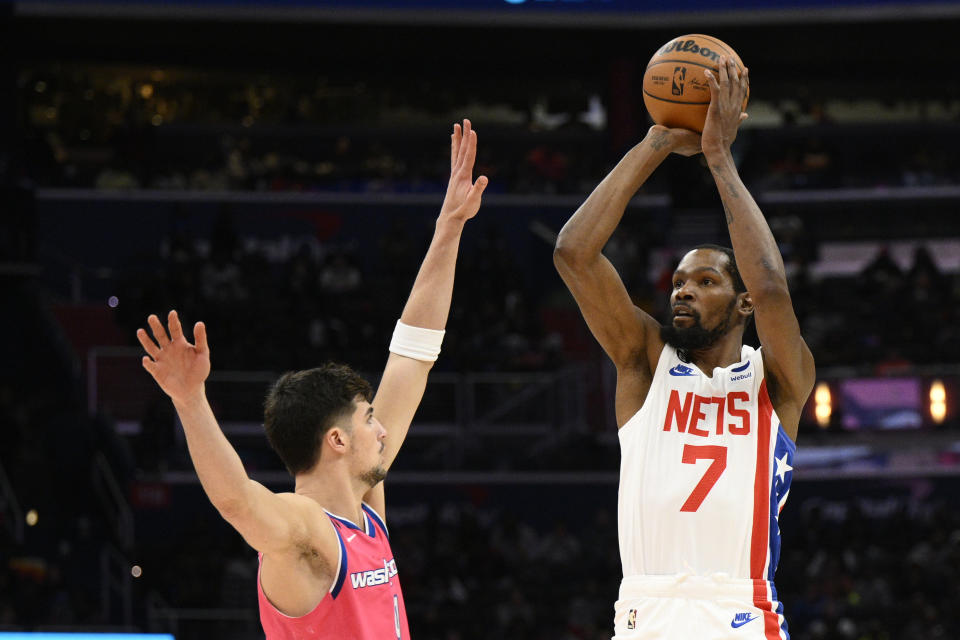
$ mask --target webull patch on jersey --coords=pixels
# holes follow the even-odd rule
[[[352,573],[350,577],[353,588],[357,589],[385,584],[389,582],[391,578],[397,575],[397,570],[395,560],[391,558],[390,560],[384,560],[384,567],[378,569]]]

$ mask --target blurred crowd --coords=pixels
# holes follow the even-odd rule
[[[782,559],[777,576],[777,586],[785,605],[793,639],[907,640],[925,638],[954,638],[960,634],[960,617],[956,611],[952,581],[960,567],[960,518],[954,503],[935,500],[911,500],[905,504],[890,497],[869,501],[824,498],[788,505],[782,517],[784,542]],[[930,488],[922,481],[917,482],[920,495]],[[788,522],[786,512],[795,509]]]
[[[344,234],[326,243],[305,243],[287,256],[278,256],[238,236],[228,209],[219,215],[209,238],[176,232],[159,246],[160,260],[123,265],[119,272],[117,320],[128,338],[148,314],[176,307],[188,319],[202,319],[217,330],[218,367],[227,370],[271,370],[280,367],[306,367],[327,359],[349,361],[363,371],[379,371],[387,342],[429,242],[431,227],[399,220],[378,234],[365,231],[363,239]],[[770,219],[786,264],[795,309],[819,367],[853,366],[882,373],[888,367],[955,362],[960,358],[960,277],[943,270],[927,246],[919,242],[908,265],[894,260],[881,242],[876,243],[875,257],[855,274],[814,273],[821,243],[798,215],[772,215]],[[450,328],[439,369],[457,371],[509,371],[554,370],[566,361],[598,359],[600,353],[591,340],[586,351],[581,348],[585,332],[568,293],[550,265],[550,245],[538,243],[538,255],[527,254],[515,236],[536,220],[536,212],[517,211],[508,226],[493,216],[471,228],[460,256]],[[672,271],[684,248],[668,252],[666,260],[656,264],[645,233],[625,221],[606,249],[636,303],[657,318],[667,318]]]
[[[101,600],[101,553],[106,545],[116,544],[110,524],[115,514],[104,511],[92,480],[98,459],[119,473],[130,473],[132,462],[111,421],[88,415],[75,374],[70,346],[59,335],[35,290],[7,277],[0,277],[0,298],[3,308],[16,311],[3,314],[0,325],[5,335],[18,337],[3,342],[0,372],[0,630],[47,625],[89,625],[108,626],[113,623]]]
[[[798,263],[791,281],[791,294],[800,319],[804,337],[815,355],[818,366],[867,366],[880,375],[908,372],[916,364],[949,363],[960,361],[960,278],[955,274],[943,273],[928,250],[920,246],[915,252],[911,264],[904,268],[894,260],[886,250],[880,248],[873,260],[854,276],[814,279],[803,262]]]
[[[470,116],[482,128],[485,142],[480,148],[477,169],[491,176],[494,189],[516,193],[577,193],[602,172],[606,111],[594,89],[581,86],[582,95],[564,96],[565,90],[543,85],[541,98],[524,91],[499,102],[464,103],[426,77],[411,89],[408,78],[377,77],[361,80],[320,76],[262,75],[138,69],[65,68],[24,71],[20,84],[28,142],[27,157],[31,178],[44,186],[271,191],[296,190],[328,190],[374,192],[440,192],[448,175],[446,125]],[[584,140],[595,142],[596,151],[585,152]]]
[[[487,101],[466,102],[447,86],[449,78],[422,76],[412,88],[408,77],[372,76],[360,80],[332,75],[215,73],[200,69],[77,66],[23,70],[19,83],[30,178],[42,186],[70,187],[280,191],[328,190],[397,193],[442,191],[446,179],[445,132],[436,126],[470,116],[483,136],[477,167],[491,178],[491,190],[516,194],[587,193],[647,126],[642,104],[617,102],[620,91],[594,77],[576,89],[552,77],[534,77],[510,90],[471,88],[469,95],[498,96]],[[803,104],[786,101],[753,104],[759,126],[743,130],[740,159],[747,183],[762,189],[944,185],[960,178],[960,163],[942,134],[957,127],[942,104],[906,111],[877,104],[828,106],[816,101]],[[894,117],[905,118],[895,139],[878,134],[883,128],[870,125]],[[672,187],[655,175],[647,190],[667,192]]]
[[[204,320],[216,333],[217,367],[222,370],[271,370],[310,367],[327,360],[347,362],[359,370],[374,372],[382,368],[389,339],[414,281],[433,231],[431,223],[405,225],[401,220],[377,233],[366,229],[362,238],[345,237],[323,243],[306,242],[280,258],[244,241],[235,230],[229,210],[217,216],[209,239],[177,231],[162,242],[160,260],[126,265],[120,270],[117,317],[125,336],[131,336],[149,314],[177,308],[185,319]],[[474,228],[459,257],[450,327],[457,327],[444,340],[444,357],[437,369],[459,371],[507,371],[556,369],[562,361],[560,337],[545,327],[540,317],[544,293],[540,282],[533,280],[495,222]],[[544,259],[549,260],[549,250],[544,249]]]
[[[396,507],[390,522],[392,543],[404,589],[412,634],[424,640],[487,640],[491,638],[605,640],[611,636],[613,605],[621,576],[613,508],[581,505],[580,517],[550,520],[532,510],[485,499],[482,491],[472,490],[476,499]],[[960,516],[954,499],[928,497],[863,499],[815,495],[791,501],[782,516],[783,552],[776,584],[794,640],[918,640],[955,638],[960,632],[953,581],[960,568]],[[177,511],[167,525],[192,542],[187,546],[169,536],[141,547],[135,558],[145,569],[137,591],[163,593],[164,605],[173,609],[219,609],[251,612],[249,620],[216,623],[180,621],[177,638],[184,640],[208,637],[258,638],[256,617],[256,556],[202,499],[191,512]],[[110,625],[84,585],[98,551],[82,531],[90,527],[89,519],[80,519],[74,533],[60,532],[46,554],[21,555],[16,547],[0,573],[0,629],[20,626],[69,624]],[[616,487],[603,485],[593,490],[605,493],[601,505],[613,499]],[[562,486],[549,488],[550,500],[566,500]],[[161,618],[155,631],[168,630]],[[147,615],[138,607],[137,618]]]

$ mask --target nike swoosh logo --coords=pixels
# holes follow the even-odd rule
[[[758,618],[760,616],[754,616],[747,619],[739,621],[733,620],[731,623],[731,627],[735,629],[741,627],[750,622]]]
[[[668,371],[671,376],[696,376],[697,374],[692,368],[682,365],[678,365]]]
[[[357,534],[353,534],[347,538],[347,542],[353,541],[351,540],[356,537]]]

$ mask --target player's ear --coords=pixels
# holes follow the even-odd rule
[[[742,292],[737,295],[737,303],[736,305],[738,313],[746,319],[753,315],[754,309],[752,298],[749,292]]]
[[[349,448],[349,432],[339,426],[334,426],[328,430],[324,436],[324,441],[329,447],[335,451],[343,453]]]

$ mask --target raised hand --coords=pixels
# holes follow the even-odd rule
[[[447,217],[464,221],[474,217],[480,208],[482,194],[489,181],[485,176],[481,176],[474,182],[472,176],[475,161],[477,144],[477,134],[472,129],[469,119],[464,119],[462,129],[460,124],[454,124],[454,130],[451,139],[451,173],[447,191],[441,210],[440,218]]]
[[[737,65],[732,58],[721,56],[719,62],[719,79],[709,70],[704,71],[707,78],[711,96],[702,137],[702,146],[705,154],[720,153],[727,151],[735,139],[740,123],[748,117],[743,110],[744,102],[748,94],[749,84],[748,70],[745,68],[741,74]]]
[[[143,357],[142,364],[162,389],[175,402],[186,402],[202,394],[204,389],[204,382],[210,371],[210,360],[205,325],[201,322],[197,322],[194,328],[195,346],[186,340],[176,311],[170,310],[168,317],[169,334],[157,316],[152,314],[148,318],[148,323],[153,335],[153,340],[143,328],[137,329],[137,338],[148,355]]]
[[[687,157],[701,153],[701,135],[693,131],[679,128],[668,128],[662,125],[653,125],[648,131],[648,136],[654,149],[659,150],[667,147],[671,152]]]

